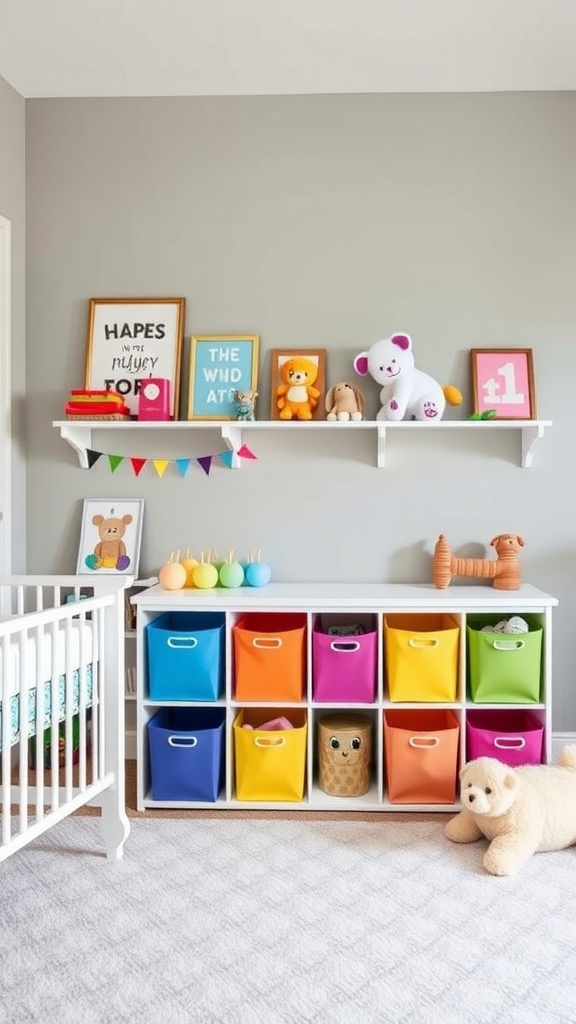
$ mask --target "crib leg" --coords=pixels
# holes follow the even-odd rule
[[[103,793],[100,798],[102,827],[105,841],[107,858],[114,861],[120,860],[123,855],[123,846],[130,832],[129,820],[125,812],[123,801],[120,801],[118,793],[111,789]]]

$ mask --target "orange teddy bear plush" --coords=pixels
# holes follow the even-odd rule
[[[314,385],[318,376],[319,369],[317,364],[310,359],[303,357],[291,357],[280,366],[280,376],[283,383],[276,389],[277,405],[280,420],[311,420],[313,416],[313,410],[317,407],[320,391]]]

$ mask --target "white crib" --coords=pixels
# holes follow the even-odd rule
[[[70,576],[22,576],[0,577],[0,862],[85,804],[99,805],[107,857],[120,860],[130,827],[125,811],[124,722],[124,596],[132,578],[108,575],[101,578]]]

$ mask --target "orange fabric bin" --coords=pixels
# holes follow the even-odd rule
[[[306,615],[301,614],[261,613],[248,613],[241,618],[233,628],[234,666],[234,698],[241,701],[273,701],[298,702],[302,700],[305,692],[306,668]]]
[[[388,796],[390,803],[420,804],[453,803],[456,798],[459,738],[459,721],[451,711],[436,709],[391,709],[384,713],[384,738]]]

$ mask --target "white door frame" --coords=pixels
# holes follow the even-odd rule
[[[0,574],[9,574],[11,570],[11,528],[12,472],[11,449],[12,441],[11,418],[11,235],[11,222],[0,214]]]

